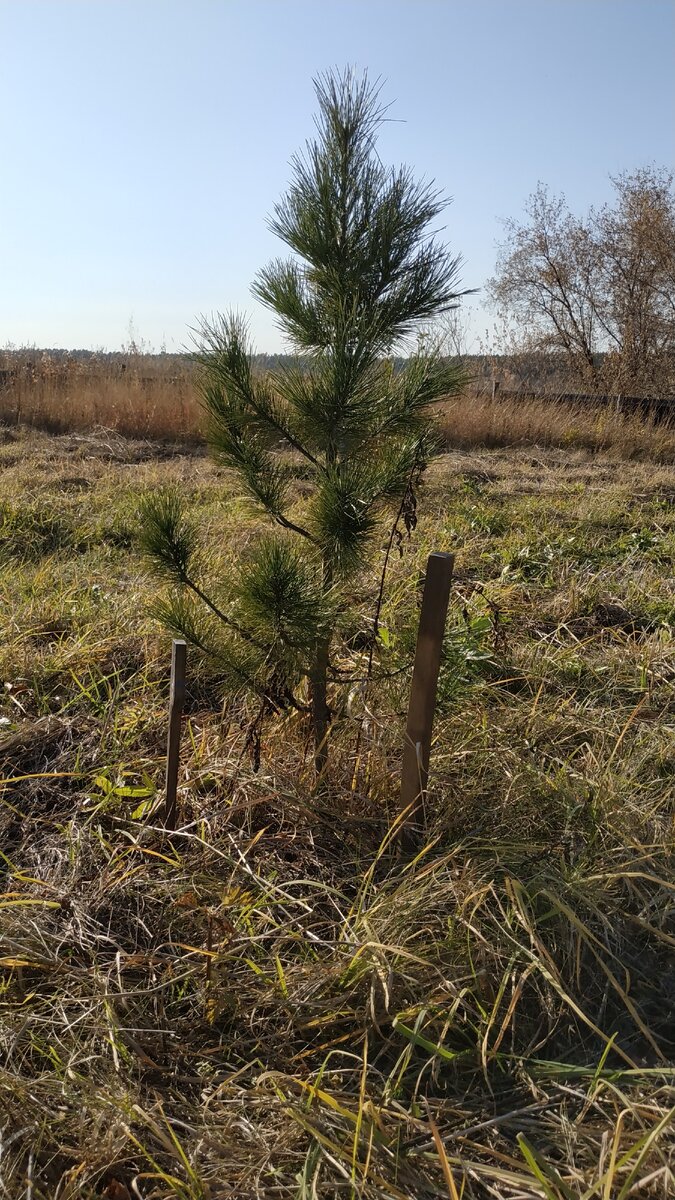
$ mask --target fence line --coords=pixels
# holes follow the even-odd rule
[[[633,414],[662,419],[675,415],[675,396],[655,397],[641,397],[619,394],[575,393],[516,388],[506,389],[496,380],[491,383],[491,397],[493,401],[512,400],[547,402],[574,407],[592,407],[613,409],[616,413]]]

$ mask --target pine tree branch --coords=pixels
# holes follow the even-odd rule
[[[283,527],[298,534],[315,546],[319,545],[317,539],[307,530],[291,521],[282,514],[273,514],[276,522]]]
[[[223,624],[230,628],[245,641],[261,651],[266,653],[267,647],[261,643],[247,630],[227,614],[222,611],[206,594],[195,581],[184,575],[181,582],[195,594]]]
[[[262,420],[266,420],[288,443],[292,447],[316,467],[319,468],[320,464],[315,457],[283,423],[273,412],[270,408],[261,406],[257,400],[252,395],[249,403],[251,407]]]
[[[241,422],[247,423],[247,408],[262,423],[286,440],[293,448],[315,465],[317,461],[275,410],[273,397],[264,394],[266,389],[254,380],[246,326],[242,318],[232,313],[208,321],[203,318],[199,331],[202,340],[196,358],[205,372],[202,393],[207,410],[216,421],[227,418],[227,393],[233,390],[239,402],[234,413]],[[224,388],[225,396],[213,388],[214,376]]]

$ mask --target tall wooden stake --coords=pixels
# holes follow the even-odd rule
[[[428,558],[412,681],[402,766],[400,805],[403,816],[400,829],[400,840],[404,849],[413,850],[419,839],[424,800],[427,786],[432,729],[436,703],[436,693],[454,561],[453,555],[446,553],[432,553]]]
[[[187,646],[185,640],[174,640],[172,646],[171,677],[165,791],[165,827],[170,830],[176,830],[177,793],[181,724],[181,719],[185,696],[186,655]]]

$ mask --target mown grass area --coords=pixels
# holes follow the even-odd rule
[[[104,434],[49,436],[6,429],[0,449],[0,585],[1,969],[0,1176],[6,1197],[64,1198],[385,1197],[617,1198],[670,1196],[675,1182],[675,877],[672,866],[675,813],[675,468],[570,450],[452,450],[432,465],[421,497],[418,528],[389,573],[374,682],[365,698],[362,685],[378,572],[359,580],[343,620],[339,667],[351,681],[336,691],[332,760],[325,788],[314,788],[308,730],[300,713],[266,724],[258,748],[250,726],[256,712],[240,697],[223,699],[217,681],[191,654],[181,776],[181,830],[169,838],[160,824],[170,642],[145,611],[157,588],[135,549],[136,509],[145,489],[181,480],[202,523],[205,549],[226,590],[229,566],[256,534],[258,522],[207,458]],[[396,856],[391,837],[423,565],[432,548],[456,552],[456,572],[440,688],[425,847],[413,862]]]

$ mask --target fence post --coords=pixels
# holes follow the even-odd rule
[[[170,830],[176,830],[177,791],[181,726],[181,719],[185,696],[186,654],[187,647],[185,640],[173,640],[172,647],[170,695],[165,790],[165,827]]]
[[[493,404],[496,399],[500,384],[498,380],[492,379],[492,387],[491,400]]]
[[[400,837],[402,846],[408,850],[414,849],[421,831],[420,817],[427,786],[432,729],[436,703],[436,695],[442,648],[452,577],[454,559],[452,554],[435,552],[429,555],[423,594],[410,696],[402,765],[400,800],[400,812],[406,814],[401,818]]]

